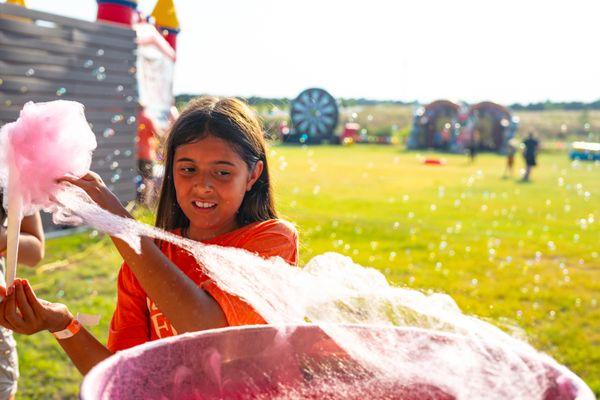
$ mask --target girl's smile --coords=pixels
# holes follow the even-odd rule
[[[190,221],[188,235],[191,239],[204,240],[237,229],[236,214],[243,200],[246,193],[256,181],[262,172],[262,162],[258,162],[252,171],[249,171],[248,166],[232,147],[230,143],[209,134],[204,138],[198,141],[178,146],[175,151],[173,170],[173,175],[177,201],[183,212]]]
[[[195,201],[191,203],[196,207],[202,210],[210,210],[214,209],[217,205],[216,203],[210,202]]]

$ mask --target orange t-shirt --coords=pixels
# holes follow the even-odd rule
[[[151,119],[143,111],[138,114],[137,142],[138,158],[139,160],[156,161],[156,151],[158,143],[158,139],[155,136],[155,128]]]
[[[175,336],[177,332],[151,299],[147,295],[128,265],[123,263],[118,278],[118,294],[117,305],[111,321],[107,346],[113,352],[161,338]],[[242,248],[266,258],[278,256],[291,264],[297,264],[298,252],[298,237],[295,228],[283,220],[273,219],[267,221],[253,223],[233,231],[203,242],[204,243],[222,246]],[[230,326],[260,324],[265,323],[264,319],[249,305],[238,297],[223,291],[203,273],[202,268],[191,254],[168,242],[161,242],[161,251],[191,279],[209,293],[221,307]]]

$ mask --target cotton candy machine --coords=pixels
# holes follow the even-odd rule
[[[414,328],[371,327],[356,325],[344,327],[354,335],[364,335],[367,341],[382,333],[407,344],[408,354],[398,354],[398,368],[388,374],[377,373],[348,356],[318,325],[304,325],[288,327],[258,326],[231,328],[188,334],[148,343],[119,353],[96,366],[85,378],[81,390],[81,399],[302,399],[400,399],[411,400],[471,398],[480,388],[470,388],[469,382],[483,381],[477,377],[461,376],[457,371],[454,382],[464,382],[453,386],[435,378],[443,368],[445,349],[465,345],[466,337]],[[593,395],[584,383],[567,370],[548,365],[534,375],[543,389],[540,400],[592,399]],[[489,398],[507,398],[513,393],[523,393],[522,383],[507,376],[505,386],[488,387]],[[411,360],[417,365],[427,363],[430,373],[425,376],[414,376],[409,373]],[[486,351],[492,362],[501,355],[490,345]],[[460,363],[469,363],[469,356],[465,354]],[[522,363],[528,364],[527,356],[522,356]],[[486,380],[484,368],[480,373]],[[490,386],[495,380],[489,378]]]

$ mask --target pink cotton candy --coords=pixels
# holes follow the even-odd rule
[[[4,125],[0,131],[0,184],[6,193],[7,189],[9,168],[18,174],[17,186],[11,190],[17,190],[23,198],[24,214],[28,214],[51,205],[50,198],[58,188],[57,179],[67,174],[81,176],[89,170],[91,162],[92,152],[96,147],[96,139],[85,118],[83,105],[73,101],[58,100],[53,102],[39,103],[28,102],[21,111],[20,116],[15,122]]]

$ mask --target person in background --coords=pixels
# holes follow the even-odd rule
[[[537,165],[537,156],[539,144],[538,140],[534,136],[533,132],[529,132],[529,133],[526,139],[523,143],[524,148],[523,151],[523,155],[525,160],[526,166],[525,172],[522,179],[525,183],[530,180],[530,174],[533,167]]]
[[[154,168],[157,158],[158,139],[156,137],[156,131],[155,124],[145,110],[142,108],[138,116],[137,144],[138,166],[138,172],[141,178],[137,191],[137,198],[138,202],[152,208],[155,202],[156,192],[154,174]]]
[[[15,341],[11,330],[0,326],[0,399],[13,399],[17,390],[17,383],[19,375],[18,360]],[[41,220],[39,213],[32,214],[34,215],[24,217],[21,224],[19,241],[18,258],[18,262],[33,267],[41,261],[44,255],[44,235]],[[6,214],[2,205],[3,197],[0,191],[0,294],[4,297],[5,291],[4,264],[3,260],[7,245]]]
[[[503,176],[505,178],[513,176],[514,166],[514,161],[518,143],[516,139],[513,138],[508,141],[507,145],[506,154],[506,165],[505,170]]]
[[[155,159],[153,165],[153,178],[152,182],[153,188],[161,188],[165,173],[164,169],[165,159],[165,155],[164,153],[169,132],[171,128],[179,116],[179,111],[175,105],[172,105],[166,116],[166,124],[154,124],[154,137],[156,140],[156,146]],[[152,194],[154,197],[148,206],[153,206],[155,202],[154,199],[159,195],[153,190]]]

